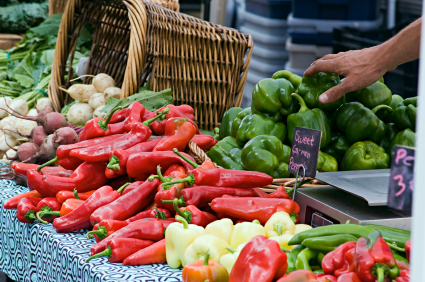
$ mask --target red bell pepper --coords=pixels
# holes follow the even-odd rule
[[[322,269],[325,275],[326,274],[332,274],[333,276],[335,269],[335,267],[333,263],[333,257],[334,251],[330,251],[332,252],[327,253],[324,257],[321,264]]]
[[[90,120],[86,123],[79,137],[79,141],[83,141],[100,137],[121,134],[125,132],[124,127],[124,122],[110,124],[110,121],[115,111],[119,111],[119,107],[118,109],[113,110],[104,118],[97,117]]]
[[[400,272],[400,276],[394,279],[395,282],[410,282],[410,270],[403,270]]]
[[[108,178],[113,178],[126,174],[126,165],[127,161],[131,154],[143,152],[152,152],[153,148],[163,139],[161,138],[158,138],[144,142],[138,144],[125,150],[121,149],[116,150],[111,154],[109,162],[106,169],[105,174]]]
[[[288,266],[286,253],[281,250],[279,244],[275,241],[269,240],[264,236],[260,235],[251,239],[240,252],[239,256],[234,265],[230,274],[229,282],[258,282],[256,281],[269,282],[274,281],[274,279],[278,279],[284,275]]]
[[[338,278],[332,275],[325,275],[317,276],[317,275],[316,273],[317,279],[317,281],[320,282],[337,282],[337,280]]]
[[[43,198],[43,196],[38,192],[34,190],[31,191],[19,194],[7,200],[3,206],[4,209],[16,209],[21,199],[28,197],[41,198]]]
[[[213,147],[219,141],[210,135],[198,135],[198,134],[194,136],[190,141],[194,142],[199,148],[205,151],[207,151]]]
[[[92,231],[88,232],[86,235],[87,239],[91,239],[94,238],[97,243],[109,236],[118,230],[128,225],[129,223],[125,221],[114,220],[106,219],[98,223],[94,226]]]
[[[317,282],[317,279],[315,275],[312,271],[306,270],[297,270],[292,272],[291,272],[288,274],[279,279],[277,282],[298,282],[296,281],[303,282]]]
[[[406,242],[405,246],[406,256],[406,258],[410,264],[410,259],[411,245],[411,241],[410,239]]]
[[[166,209],[158,208],[155,207],[154,209],[148,210],[143,211],[132,217],[127,219],[126,222],[130,223],[131,222],[137,221],[137,220],[146,218],[150,218],[167,219],[171,217],[171,216],[170,212]]]
[[[355,268],[354,263],[354,256],[355,252],[356,242],[347,242],[337,247],[334,251],[333,258],[332,262],[335,268],[334,274],[337,278],[338,277],[345,273],[354,272]]]
[[[168,151],[164,151],[162,152],[145,152],[133,154],[128,158],[126,166],[127,170],[127,174],[131,177],[137,180],[141,180],[145,181],[151,174],[155,174],[157,170],[158,164],[163,170],[167,170],[171,165],[175,164],[179,164],[183,166],[188,171],[193,169],[193,166],[184,161],[184,160],[172,152]],[[183,154],[186,156],[194,161],[189,155]]]
[[[143,117],[145,113],[145,109],[144,105],[143,105],[138,102],[134,102],[127,108],[125,121],[125,131],[128,132],[132,129],[133,125],[137,123],[141,123],[141,117]]]
[[[49,211],[49,209],[46,209],[42,211],[38,211],[36,215],[39,222],[42,223],[47,224],[48,222],[43,220],[42,217],[45,218],[48,216],[57,216],[62,217],[70,213],[75,210],[84,203],[84,201],[79,199],[67,199],[62,205],[59,211]]]
[[[157,219],[146,221],[146,219],[142,219],[131,223],[125,227],[123,227],[92,247],[91,250],[91,255],[96,254],[105,250],[109,242],[116,238],[133,238],[137,239],[146,240],[158,241],[164,238],[164,228],[162,223]]]
[[[183,151],[186,147],[189,142],[193,137],[196,133],[196,128],[189,122],[184,122],[179,128],[176,134],[167,138],[165,138],[158,143],[153,150],[154,151],[170,151],[174,149],[172,148],[175,148],[180,151]]]
[[[141,185],[130,192],[120,197],[116,200],[97,209],[90,217],[90,221],[93,225],[105,219],[125,220],[133,216],[139,212],[153,200],[159,184],[159,180],[155,180],[152,182],[146,181]]]
[[[75,189],[73,192],[69,191],[59,191],[56,195],[56,200],[61,204],[62,204],[68,199],[72,198],[84,200],[87,200],[96,190],[89,191],[84,193],[77,193]]]
[[[28,197],[24,197],[26,198],[22,198],[17,206],[17,218],[20,222],[25,223],[32,223],[36,218],[36,207],[38,203],[42,200],[42,198]]]
[[[43,223],[52,222],[56,217],[57,219],[57,215],[45,214],[43,216],[43,212],[55,212],[60,211],[61,207],[61,204],[57,201],[55,197],[47,197],[49,198],[45,198],[37,204],[36,210],[37,214],[36,215],[38,220]],[[41,214],[42,216],[39,215]]]
[[[64,190],[71,191],[77,190],[79,192],[87,192],[98,188],[105,184],[108,180],[104,174],[106,164],[102,162],[91,163],[85,162],[78,167],[70,177],[63,177],[48,175],[43,175],[35,170],[30,170],[27,174],[28,186],[36,190],[45,197],[55,197],[57,193]]]
[[[177,214],[183,217],[188,223],[193,224],[200,226],[205,227],[210,223],[218,219],[217,218],[217,217],[207,212],[200,211],[196,206],[190,205],[186,207],[180,209],[178,206],[178,199],[174,199],[173,204],[173,206]]]
[[[93,259],[103,256],[107,256],[109,262],[114,263],[122,262],[129,256],[135,253],[144,248],[151,246],[155,242],[148,240],[142,240],[130,238],[116,238],[109,242],[107,248],[102,252],[95,254],[85,261],[88,262]]]
[[[101,207],[110,203],[119,198],[119,193],[115,191],[109,186],[103,186],[97,190],[94,194],[75,210],[68,214],[62,217],[54,219],[53,226],[58,233],[67,233],[90,227],[93,225],[90,222],[90,215],[96,210]]]
[[[178,117],[186,118],[188,122],[192,123],[196,128],[199,134],[199,130],[194,120],[194,109],[188,105],[179,105],[181,106],[168,105],[169,111],[167,114],[165,119],[161,121],[157,121],[153,122],[150,126],[155,135],[161,135],[161,136],[165,134],[165,129],[167,120],[171,118]],[[152,118],[160,112],[164,112],[165,106],[147,115],[142,119],[145,120]]]
[[[124,121],[126,116],[127,109],[125,108],[126,109],[121,109],[115,112],[114,113],[109,123],[112,124]]]
[[[246,197],[242,198],[236,197],[223,197],[214,199],[211,203],[211,207],[215,212],[235,218],[251,221],[257,219],[264,225],[276,211],[284,211],[290,215],[294,222],[296,222],[296,217],[300,210],[299,205],[293,201],[288,199],[275,199]]]
[[[137,252],[129,256],[123,261],[123,265],[134,266],[153,264],[166,263],[166,248],[165,239],[163,239],[150,246],[140,250]]]
[[[362,281],[359,277],[355,272],[349,272],[351,273],[346,273],[339,276],[337,282],[362,282]]]
[[[20,177],[27,177],[27,172],[30,170],[36,169],[41,165],[15,162],[11,165],[14,170],[15,175],[19,176]],[[68,177],[73,174],[73,170],[67,170],[62,167],[54,166],[56,167],[43,167],[40,172],[44,175],[54,175],[64,177]]]
[[[400,272],[390,248],[381,235],[379,231],[374,231],[368,235],[368,239],[362,237],[358,239],[356,248],[355,263],[355,270],[360,279],[364,282],[383,282],[386,277],[394,279],[398,276]]]

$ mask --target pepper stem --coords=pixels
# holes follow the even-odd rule
[[[120,170],[119,159],[114,155],[112,155],[110,159],[110,161],[107,166],[107,168],[115,171]]]
[[[402,252],[406,252],[407,251],[403,248],[397,246],[393,244],[388,244],[390,248],[391,248],[398,251]]]
[[[306,106],[305,102],[301,96],[297,94],[293,93],[291,95],[297,99],[300,105],[300,110],[297,112],[302,113],[307,111],[310,109]]]
[[[178,214],[179,215],[185,219],[188,223],[190,223],[192,218],[192,214],[190,212],[186,211],[183,212],[180,208],[179,209],[178,202],[179,201],[176,197],[173,201],[173,206],[175,210]]]
[[[155,218],[162,219],[167,219],[167,217],[164,212],[159,211],[157,207],[154,208],[156,212],[155,217]]]
[[[382,267],[377,267],[376,270],[377,278],[377,282],[383,282],[385,278],[385,269]]]
[[[260,221],[256,219],[257,220],[252,221],[253,224],[257,224],[261,225]]]
[[[183,196],[182,196],[178,199],[177,200],[177,204],[182,207],[186,206],[185,205],[185,202],[183,198]],[[167,204],[174,204],[174,200],[161,200],[162,203]]]
[[[159,164],[157,167],[157,173],[159,180],[163,183],[169,182],[171,180],[170,178],[166,178],[162,175],[161,171],[161,167]]]
[[[195,168],[199,168],[201,166],[197,164],[196,163],[189,159],[178,151],[176,147],[175,149],[174,147],[173,152],[176,154],[180,157],[185,161],[191,165]]]
[[[107,246],[106,250],[105,248],[105,251],[99,253],[92,256],[88,259],[85,261],[88,262],[93,259],[103,256],[108,256],[108,258],[112,256],[112,250],[110,246]]]
[[[109,112],[107,117],[106,120],[104,120],[100,119],[98,122],[99,127],[105,131],[109,130],[108,129],[108,125],[112,117],[115,112],[122,109],[122,107],[117,107]]]
[[[31,221],[36,219],[36,215],[34,210],[29,210],[25,215],[26,220]]]
[[[107,234],[107,231],[105,227],[103,226],[99,226],[97,230],[93,230],[87,233],[86,236],[87,239],[92,239],[95,237],[92,235],[96,235],[99,239],[103,239],[106,238]]]
[[[36,216],[39,222],[44,224],[48,224],[48,222],[41,219],[41,217],[45,217],[46,215],[55,216],[53,215],[60,216],[60,212],[58,211],[41,211],[37,213]]]
[[[283,226],[280,224],[278,224],[276,228],[276,233],[279,235],[277,236],[281,236],[283,232]]]
[[[237,250],[230,247],[226,247],[226,249],[229,253],[234,254]]]
[[[78,192],[75,188],[73,192],[74,192],[75,199],[79,199],[79,197]]]
[[[283,247],[280,247],[281,250],[286,253],[291,252],[289,250]]]
[[[129,185],[130,185],[130,182],[129,182],[125,184],[120,187],[117,191],[119,193],[121,193],[124,189],[125,188]]]
[[[56,157],[49,161],[41,165],[37,168],[37,171],[40,172],[43,167],[53,164],[58,161],[58,157],[56,155]]]
[[[149,124],[169,113],[169,108],[165,108],[161,113],[161,114],[158,115],[158,112],[161,112],[159,111],[157,112],[157,116],[142,123],[146,126],[149,127]]]
[[[165,183],[162,184],[163,187],[173,186],[172,185],[180,183],[187,183],[187,185],[192,186],[193,186],[195,182],[195,178],[193,174],[191,173],[185,178]]]
[[[209,251],[209,249],[205,255],[204,261],[203,265],[206,266],[210,265],[209,264],[210,255]]]
[[[185,218],[179,215],[176,215],[175,219],[183,224],[184,229],[189,229],[189,225]]]
[[[370,110],[375,114],[377,114],[375,113],[382,109],[386,109],[387,110],[391,113],[393,110],[390,106],[386,105],[379,105]]]

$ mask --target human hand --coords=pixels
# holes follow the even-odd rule
[[[385,53],[381,45],[364,49],[345,52],[341,52],[337,54],[329,54],[318,60],[317,60],[305,71],[304,76],[312,76],[320,72],[333,72],[345,77],[342,83],[328,90],[319,96],[319,101],[322,103],[329,103],[337,100],[345,94],[371,85],[380,79],[387,71],[391,70],[396,67],[391,66],[391,60],[385,60],[384,57]]]

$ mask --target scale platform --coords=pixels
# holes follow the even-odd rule
[[[396,211],[391,209],[386,206],[372,206],[366,200],[335,187],[327,186],[321,186],[323,187],[302,188],[297,189],[295,196],[295,201],[300,205],[300,222],[316,227],[333,224],[344,224],[349,220],[351,224],[360,224],[358,225],[375,224],[398,228],[406,230],[410,230],[411,226],[411,218],[401,214]],[[315,177],[321,180],[323,178]]]

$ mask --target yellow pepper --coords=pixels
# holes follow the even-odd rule
[[[230,245],[232,248],[236,248],[240,245],[246,243],[251,239],[256,236],[261,235],[266,236],[265,230],[258,220],[254,220],[251,224],[251,222],[245,222],[237,224],[234,226],[232,235],[230,241]]]
[[[172,268],[178,268],[182,265],[185,266],[186,262],[184,256],[186,250],[195,240],[198,237],[205,234],[204,228],[193,224],[188,224],[186,220],[182,217],[177,215],[176,219],[182,223],[173,223],[169,225],[167,229],[165,234],[166,250],[166,257],[168,265]]]
[[[295,229],[295,225],[288,213],[281,211],[273,214],[267,222],[264,227],[268,238],[274,237],[276,236],[280,236],[284,234],[294,234]]]
[[[313,228],[309,225],[305,224],[296,224],[295,226],[295,230],[294,235],[295,235],[302,232]]]
[[[222,239],[228,243],[230,243],[231,233],[232,235],[233,229],[233,221],[227,218],[223,218],[225,219],[218,220],[211,223],[206,226],[205,230],[205,234],[209,234],[213,235]]]
[[[220,258],[220,264],[221,264],[226,268],[230,275],[230,273],[241,251],[246,244],[242,244],[238,246],[236,250],[231,248],[228,248],[229,253],[224,255]]]
[[[297,245],[288,245],[288,242],[295,236],[292,234],[284,234],[280,236],[275,236],[268,239],[276,241],[278,242],[280,247],[285,249],[290,250]]]
[[[218,262],[223,255],[228,253],[228,249],[229,245],[226,241],[216,236],[209,234],[205,234],[195,239],[192,244],[188,246],[184,254],[186,264],[193,263],[200,260],[204,260],[207,252],[210,254],[210,259]]]

